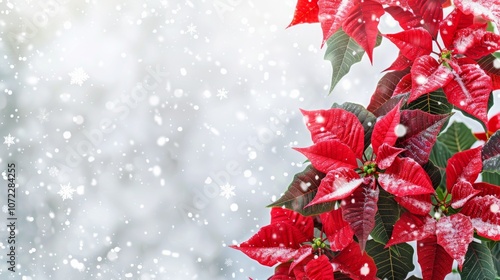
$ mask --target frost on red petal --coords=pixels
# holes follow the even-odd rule
[[[400,7],[404,9],[409,9],[408,1],[406,0],[378,0],[376,1],[384,5],[392,6],[396,6]]]
[[[458,31],[455,35],[453,43],[453,48],[456,54],[463,54],[472,59],[479,59],[485,56],[494,52],[500,48],[500,35],[480,29],[472,28],[466,28]]]
[[[470,149],[465,151],[459,152],[454,155],[448,160],[448,164],[446,168],[446,183],[448,192],[451,192],[454,185],[460,181],[464,181],[472,183],[476,180],[478,176],[482,169],[481,150],[481,146],[476,148]]]
[[[378,25],[380,18],[384,13],[382,5],[376,2],[368,0],[365,0],[351,11],[348,16],[343,22],[342,29],[359,44],[366,52],[370,60],[373,61],[372,56],[374,47],[375,49],[378,33]]]
[[[385,169],[392,165],[394,161],[398,155],[405,151],[404,149],[400,148],[393,147],[385,143],[383,143],[379,148],[377,153],[376,162],[377,166],[381,169]]]
[[[421,56],[430,54],[432,51],[432,37],[428,31],[420,27],[408,30],[407,30],[394,34],[389,34],[383,35],[395,44],[404,56],[412,61]]]
[[[466,15],[462,11],[458,9],[454,9],[444,20],[439,23],[440,34],[442,38],[444,44],[447,49],[452,49],[452,45],[453,41],[456,31],[471,26],[474,22],[474,17],[472,14]]]
[[[408,9],[398,6],[392,6],[385,8],[385,9],[387,13],[388,13],[398,22],[402,29],[406,30],[422,26],[421,20],[423,20],[421,18],[417,16]]]
[[[323,42],[326,42],[342,25],[352,10],[359,4],[358,0],[318,0],[318,6],[319,10],[318,15],[318,19],[321,25],[323,32]]]
[[[412,196],[394,197],[395,200],[403,207],[413,214],[418,215],[424,216],[429,214],[433,206],[432,204],[430,195],[415,195],[417,196]]]
[[[301,244],[310,240],[301,231],[294,226],[286,223],[281,224],[273,224],[263,227],[247,241],[237,246],[231,246],[231,248],[241,251],[251,258],[266,266],[273,266],[278,263],[285,262],[298,257],[308,252],[312,252],[312,247],[305,247],[301,250]]]
[[[500,241],[500,199],[494,196],[490,195],[484,196],[478,196],[474,198],[465,204],[460,213],[469,216],[472,222],[472,224],[476,230],[478,235],[491,239],[495,241]]]
[[[418,261],[421,267],[422,271],[423,279],[437,280],[441,280],[445,278],[445,276],[451,272],[453,263],[453,258],[448,254],[444,248],[437,243],[437,238],[434,234],[430,236],[417,242],[417,251]]]
[[[472,184],[466,181],[458,181],[452,188],[452,193],[451,191],[452,196],[451,205],[454,209],[458,209],[464,206],[466,202],[476,195],[482,191],[477,190],[473,188]]]
[[[473,239],[473,225],[468,217],[462,214],[458,213],[450,216],[446,216],[439,219],[436,225],[436,229],[437,243],[442,246],[451,257],[457,261],[461,271],[465,259],[465,255],[469,244]]]
[[[449,102],[465,112],[471,115],[484,123],[488,122],[487,121],[488,102],[492,86],[491,78],[477,65],[469,64],[460,66],[459,72],[452,70],[453,78],[448,84],[443,87],[444,92]]]
[[[301,110],[307,127],[311,134],[312,139],[314,143],[320,142],[324,140],[336,139],[350,147],[358,158],[361,158],[364,148],[364,129],[358,118],[353,114],[345,110],[333,108],[335,109],[309,111]]]
[[[427,93],[429,93],[441,88],[454,78],[451,71],[448,67],[438,63],[434,58],[428,55],[423,56],[419,57],[415,60],[411,69],[411,74],[412,82],[411,93],[408,102],[411,102],[415,100],[419,97]]]
[[[307,276],[307,279],[315,279],[334,280],[334,273],[333,268],[327,256],[323,255],[319,256],[319,257],[308,262],[305,267],[305,271]]]
[[[324,203],[338,200],[342,199],[351,195],[354,191],[363,181],[359,176],[353,169],[345,168],[337,168],[339,169],[331,170],[321,182],[318,191],[313,199],[306,207],[314,205],[320,203]]]
[[[339,270],[344,273],[349,275],[352,279],[369,280],[376,279],[377,268],[372,258],[367,254],[362,252],[359,246],[354,241],[350,245],[343,250],[333,259],[333,263],[337,264]]]
[[[477,182],[479,183],[474,183],[473,186],[476,190],[480,191],[480,195],[483,196],[491,195],[496,197],[499,198],[500,198],[500,186],[497,186],[489,183],[483,182]]]
[[[364,250],[368,237],[375,225],[375,216],[378,208],[377,204],[379,193],[379,189],[375,187],[375,181],[370,181],[372,182],[362,184],[362,186],[357,188],[352,194],[341,201],[341,205],[343,218],[348,223],[358,239],[362,252]]]
[[[338,140],[329,140],[325,141],[319,142],[310,147],[306,148],[293,148],[306,156],[311,162],[314,168],[323,173],[327,173],[331,170],[343,167],[352,168],[357,168],[357,162],[356,157],[353,151],[346,145],[342,143]]]
[[[391,146],[395,144],[398,137],[395,131],[396,126],[400,123],[400,103],[389,112],[383,117],[375,123],[374,129],[372,133],[372,146],[374,154],[378,154],[378,148],[384,143],[385,143]]]
[[[312,217],[306,217],[294,211],[285,208],[279,207],[275,207],[271,209],[271,220],[270,224],[278,223],[287,223],[294,226],[300,230],[308,237],[311,239],[313,238],[314,230],[314,223]]]
[[[436,221],[429,216],[424,217],[413,215],[405,211],[401,216],[399,220],[395,223],[391,238],[390,239],[386,246],[387,247],[404,242],[408,242],[416,240],[421,240],[431,235],[434,235],[436,230]]]
[[[435,192],[431,181],[428,175],[420,165],[410,158],[396,158],[394,162],[390,167],[386,169],[384,173],[379,173],[378,182],[383,189],[396,196],[402,196],[426,194],[431,194]]]
[[[495,1],[489,0],[455,0],[453,1],[457,8],[461,10],[465,14],[472,14],[476,16],[481,16],[485,19],[493,21],[497,27],[500,27],[500,3],[496,0]]]
[[[439,29],[439,22],[441,22],[443,18],[443,10],[441,0],[408,0],[408,3],[415,14],[419,16],[423,21],[423,27],[431,34],[433,38],[437,38],[437,36]]]
[[[292,20],[288,27],[298,24],[305,23],[314,23],[319,22],[318,17],[319,10],[318,5],[318,0],[298,0],[295,10],[293,19]]]
[[[323,230],[327,237],[330,243],[330,247],[332,251],[340,251],[347,247],[353,241],[353,237],[354,233],[349,225],[343,218],[342,211],[342,207],[337,209],[320,215],[320,218],[323,225]]]

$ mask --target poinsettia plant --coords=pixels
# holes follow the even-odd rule
[[[271,204],[271,222],[244,243],[231,246],[266,266],[277,266],[271,279],[420,279],[411,274],[415,267],[413,256],[415,249],[424,280],[440,280],[451,272],[455,263],[462,279],[495,279],[500,276],[500,186],[500,113],[495,112],[493,92],[500,87],[500,35],[494,32],[500,25],[500,1],[437,0],[299,0],[290,26],[303,23],[320,23],[327,48],[325,58],[331,61],[333,72],[331,90],[366,53],[372,62],[374,49],[383,40],[390,40],[400,51],[378,83],[367,108],[353,103],[335,104],[329,109],[302,111],[305,124],[311,135],[312,146],[294,149],[306,156],[309,163],[303,172],[297,174],[281,198]],[[485,131],[473,133],[464,123],[449,120],[456,110],[481,124]],[[401,32],[384,35],[378,28],[382,16],[391,17],[400,24]]]

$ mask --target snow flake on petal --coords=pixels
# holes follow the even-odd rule
[[[500,211],[500,206],[498,204],[494,203],[490,205],[490,211],[495,214],[498,213],[499,209]]]
[[[363,276],[367,276],[370,272],[370,267],[369,269],[368,263],[365,263],[361,268],[360,270],[360,274]]]

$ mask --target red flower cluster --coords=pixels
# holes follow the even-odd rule
[[[321,22],[324,39],[328,46],[326,58],[331,61],[334,72],[332,88],[366,52],[371,61],[374,49],[384,37],[397,46],[399,54],[380,81],[367,109],[353,103],[336,104],[329,110],[302,111],[314,145],[306,148],[295,148],[311,161],[304,171],[296,175],[284,195],[271,205],[271,223],[261,229],[247,241],[233,247],[266,266],[277,265],[273,279],[405,279],[413,268],[413,248],[406,242],[417,241],[417,253],[424,280],[441,280],[451,272],[453,261],[457,261],[462,279],[494,279],[499,274],[494,267],[500,267],[500,251],[496,243],[500,238],[500,114],[487,118],[494,97],[491,91],[500,89],[500,68],[496,58],[500,49],[500,35],[494,33],[492,26],[500,24],[500,1],[468,0],[443,1],[438,0],[299,0],[291,24]],[[463,123],[448,122],[454,108],[485,126],[485,132],[473,134]],[[382,15],[392,16],[403,30],[395,34],[381,34],[377,28]],[[477,139],[484,140],[483,145],[473,147]],[[450,7],[446,18],[442,7]]]

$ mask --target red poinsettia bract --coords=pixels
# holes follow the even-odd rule
[[[263,227],[247,241],[230,247],[239,250],[260,263],[267,266],[277,265],[274,276],[269,279],[334,279],[334,271],[339,271],[355,279],[375,279],[377,269],[372,258],[366,254],[362,253],[359,247],[352,239],[353,234],[342,219],[340,209],[319,216],[319,222],[325,225],[321,237],[314,237],[314,222],[312,217],[305,217],[290,210],[279,208],[272,208],[270,225]]]
[[[417,249],[418,259],[424,273],[424,279],[442,279],[450,272],[453,260],[457,260],[460,270],[464,263],[467,250],[474,237],[474,230],[480,236],[496,241],[500,240],[500,188],[486,183],[474,183],[482,170],[481,147],[472,149],[457,153],[449,159],[446,174],[447,196],[451,194],[451,199],[447,201],[446,197],[436,205],[436,212],[433,218],[428,215],[420,216],[405,212],[396,223],[390,240],[386,246],[391,246],[395,244],[417,240],[418,244]],[[440,259],[438,267],[432,260]]]
[[[409,157],[399,157],[406,150],[395,146],[399,139],[406,136],[398,130],[406,130],[405,126],[401,124],[401,112],[398,105],[393,110],[374,124],[371,139],[373,154],[368,160],[364,155],[364,128],[355,115],[342,109],[335,109],[312,111],[303,111],[307,127],[310,131],[314,145],[307,148],[295,148],[310,160],[314,168],[326,174],[314,198],[306,207],[321,203],[340,201],[344,220],[348,222],[358,239],[360,245],[363,251],[368,237],[374,226],[380,187],[397,197],[415,196],[434,193],[433,185],[427,173],[416,161]],[[425,211],[430,212],[430,203]],[[404,111],[405,115],[410,111]]]

